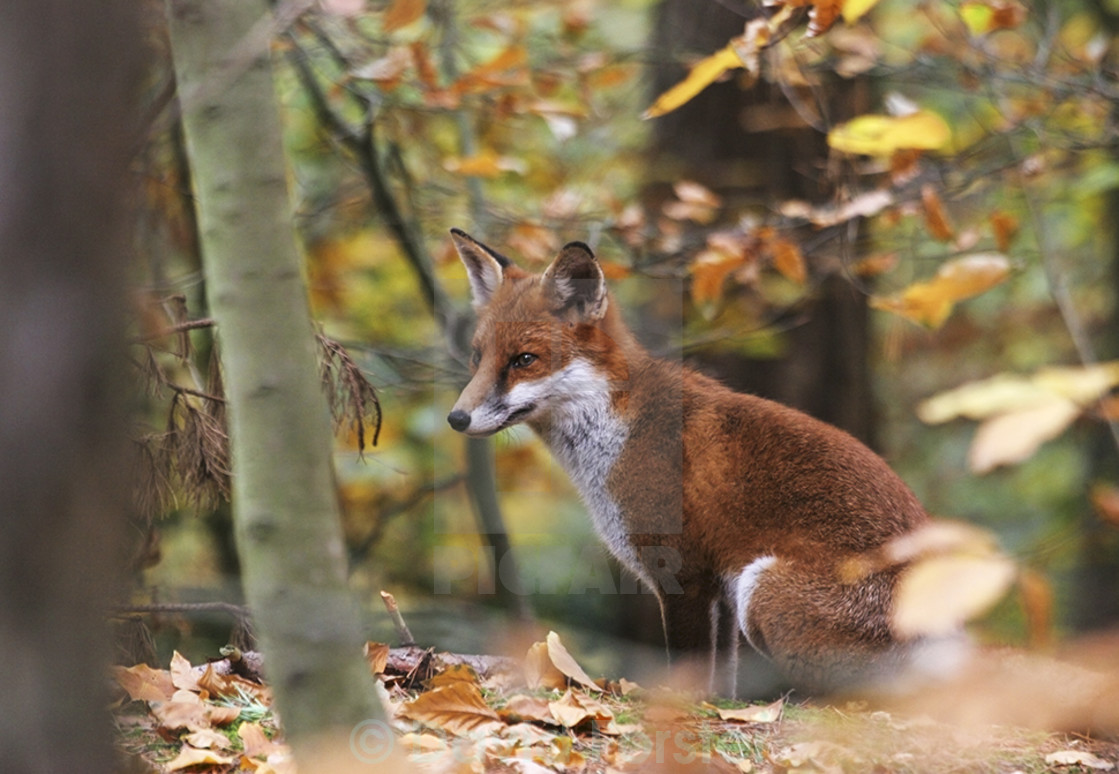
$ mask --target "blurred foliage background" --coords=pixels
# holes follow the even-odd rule
[[[446,232],[461,227],[532,270],[541,270],[563,242],[580,239],[594,246],[634,327],[656,351],[691,363],[735,385],[793,403],[851,430],[878,449],[934,513],[991,528],[1024,570],[1018,591],[975,629],[982,639],[1034,644],[1119,621],[1119,474],[1116,467],[1117,378],[1079,368],[1119,358],[1117,220],[1119,182],[1116,11],[1109,3],[883,0],[859,19],[851,3],[552,0],[324,0],[279,4],[273,28],[297,224],[305,247],[312,308],[325,336],[342,343],[375,388],[384,417],[376,447],[359,449],[352,423],[341,423],[336,461],[354,587],[367,602],[369,639],[393,639],[377,591],[394,592],[419,642],[462,651],[502,649],[514,621],[581,632],[613,673],[643,651],[603,644],[642,641],[656,662],[661,634],[656,604],[607,557],[566,478],[526,427],[505,432],[493,441],[497,493],[516,563],[479,526],[466,445],[443,421],[468,372],[460,348],[470,329],[466,279]],[[138,412],[137,437],[148,454],[146,521],[137,524],[136,602],[239,601],[220,455],[191,457],[180,444],[207,442],[195,419],[221,387],[212,369],[204,303],[191,198],[163,30],[153,21],[148,38],[159,64],[150,75],[151,131],[136,168],[143,190],[137,210],[136,364],[151,387]],[[931,426],[917,418],[923,401],[965,383],[1013,373],[1028,385],[1040,368],[1074,365],[1067,390],[1040,388],[1074,405],[1051,422],[1023,412],[1055,402],[1017,403],[1004,392],[980,389],[985,409]],[[169,614],[157,618],[157,645],[207,651],[227,636],[228,620]],[[738,59],[663,117],[641,119],[656,97],[728,44]],[[932,114],[932,125],[884,138],[898,120]],[[865,113],[884,117],[886,132],[848,122]],[[845,127],[864,143],[854,153],[836,130]],[[977,423],[1005,419],[982,439]]]

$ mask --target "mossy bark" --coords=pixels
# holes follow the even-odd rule
[[[266,667],[283,722],[302,771],[322,769],[321,740],[345,738],[361,722],[382,717],[367,667],[362,662],[357,612],[346,586],[345,555],[333,474],[329,409],[321,386],[305,281],[293,228],[279,117],[266,35],[258,34],[270,11],[264,0],[168,0],[169,26],[188,154],[192,170],[209,307],[216,322],[227,398],[233,469],[233,512],[244,587],[266,658]]]

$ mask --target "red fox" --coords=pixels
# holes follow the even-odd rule
[[[620,562],[654,590],[659,601],[670,660],[709,656],[712,689],[732,693],[739,632],[797,686],[821,693],[887,678],[910,664],[921,643],[899,641],[889,626],[897,568],[845,583],[837,570],[844,561],[924,524],[929,518],[916,497],[880,457],[847,433],[790,408],[758,397],[737,393],[696,372],[648,354],[624,323],[591,248],[580,242],[568,243],[542,275],[531,274],[456,228],[451,236],[468,274],[478,320],[473,339],[472,377],[447,417],[455,431],[484,437],[523,421],[539,435],[568,474],[588,508],[597,533]]]

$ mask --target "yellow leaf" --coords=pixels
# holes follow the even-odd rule
[[[447,171],[464,176],[472,177],[495,178],[506,172],[522,174],[528,170],[523,161],[509,157],[499,156],[491,151],[486,151],[474,156],[447,159],[444,163],[444,167]]]
[[[530,646],[525,659],[524,668],[527,686],[531,689],[546,688],[561,690],[567,686],[567,680],[563,673],[553,664],[548,654],[547,644],[543,642],[538,642]]]
[[[942,265],[932,280],[916,283],[906,288],[899,296],[872,299],[871,303],[874,308],[890,311],[932,328],[940,327],[951,313],[956,303],[979,294],[1001,283],[1010,273],[1010,263],[1005,256],[995,253],[983,253],[966,256],[951,260]]]
[[[1051,367],[1042,369],[1032,376],[1002,374],[965,384],[926,399],[917,408],[917,417],[929,424],[938,424],[960,417],[978,420],[1001,414],[1016,412],[1048,404],[1055,397],[1065,398],[1083,407],[1093,404],[1114,387],[1119,385],[1119,360],[1082,367]]]
[[[925,150],[937,150],[946,146],[951,139],[951,130],[942,117],[932,111],[920,111],[904,116],[864,115],[836,127],[828,133],[827,140],[829,146],[840,152],[877,156],[888,156],[897,151],[906,149]]]
[[[391,32],[406,26],[419,19],[423,16],[426,10],[426,0],[393,0],[392,4],[385,13],[382,22],[383,29],[387,32]]]
[[[784,700],[780,699],[770,704],[733,709],[717,708],[717,712],[722,720],[756,723],[773,723],[780,719],[782,713]]]
[[[842,4],[842,15],[846,23],[852,24],[858,20],[877,4],[878,0],[845,0]]]
[[[400,708],[399,716],[422,722],[426,725],[458,735],[463,735],[473,732],[489,733],[504,725],[494,710],[489,707],[475,684],[460,681],[426,692]]]
[[[701,91],[729,70],[745,66],[731,44],[695,64],[686,78],[659,96],[651,107],[646,110],[641,118],[648,119],[663,115],[678,108],[693,98]]]
[[[972,442],[968,456],[969,466],[975,473],[986,473],[999,466],[1016,464],[1030,458],[1043,443],[1060,435],[1081,413],[1080,407],[1073,401],[1054,395],[1045,403],[1018,411],[1001,414],[985,421],[980,425]]]
[[[931,556],[918,561],[906,569],[900,577],[895,594],[892,626],[900,637],[934,636],[951,634],[967,621],[983,612],[999,600],[1008,589],[1016,574],[1015,563],[1004,556],[951,554]]]

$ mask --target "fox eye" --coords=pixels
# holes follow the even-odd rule
[[[471,355],[470,364],[472,368],[477,368],[480,362],[482,355],[481,350],[477,348],[473,348]]]
[[[513,368],[523,368],[529,366],[538,359],[536,355],[531,353],[526,352],[516,355],[511,359],[510,364]]]

